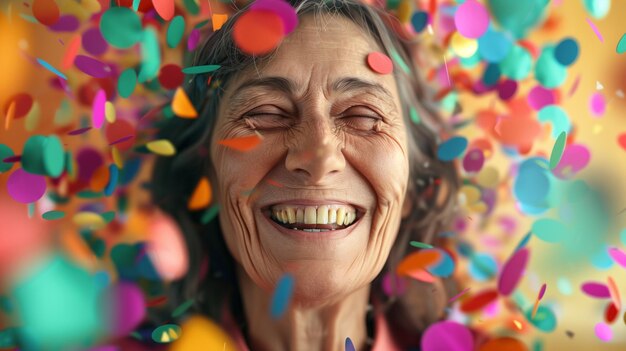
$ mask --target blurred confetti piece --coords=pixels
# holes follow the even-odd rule
[[[623,267],[626,268],[626,253],[618,248],[614,247],[608,248],[608,252],[612,259],[617,263]]]
[[[552,170],[556,168],[560,161],[564,150],[567,139],[567,134],[563,130],[559,135],[552,149],[550,160],[550,169]]]
[[[183,88],[179,87],[176,91],[173,98],[172,103],[172,109],[175,114],[179,117],[184,118],[197,118],[198,115],[196,110],[189,99]]]
[[[56,178],[62,174],[65,164],[65,155],[61,141],[56,135],[45,136],[41,135],[33,135],[28,139],[24,145],[22,155],[22,165],[25,171],[35,174],[44,175]]]
[[[424,248],[428,249],[433,248],[433,246],[429,244],[424,243],[416,241],[410,241],[410,245],[417,248]]]
[[[439,145],[437,152],[437,156],[439,160],[446,161],[450,161],[462,155],[466,149],[468,145],[468,140],[464,137],[460,136],[456,136],[447,140]]]
[[[547,289],[547,285],[545,282],[540,289],[540,290],[538,294],[537,300],[541,300],[544,296]]]
[[[7,130],[9,129],[13,119],[14,119],[16,107],[16,103],[15,102],[11,102],[8,109],[6,114],[5,119],[4,129]]]
[[[350,338],[348,336],[345,341],[345,351],[355,351],[355,347],[352,342]]]
[[[185,29],[185,22],[184,17],[180,16],[175,16],[169,24],[167,29],[166,40],[168,47],[175,48],[183,37]]]
[[[206,177],[201,178],[192,194],[187,207],[191,210],[197,210],[205,208],[209,205],[212,195],[211,187],[209,181],[210,180]]]
[[[109,65],[101,61],[88,56],[82,55],[77,55],[74,61],[74,65],[82,72],[92,77],[97,78],[105,78],[110,76],[112,71]]]
[[[117,87],[119,93],[122,97],[126,98],[130,96],[134,90],[137,82],[137,76],[135,70],[132,68],[128,68],[121,73],[118,79]]]
[[[608,282],[607,286],[609,291],[610,296],[613,302],[616,306],[618,310],[621,310],[622,305],[621,300],[621,298],[618,287],[612,277],[608,276]]]
[[[106,121],[110,123],[114,123],[116,119],[116,112],[115,107],[113,103],[109,101],[105,101],[104,112]]]
[[[257,134],[253,134],[253,135],[241,137],[237,138],[225,139],[218,141],[218,144],[243,152],[249,151],[257,147],[261,143],[262,139]]]
[[[367,63],[370,68],[375,72],[381,74],[390,74],[393,70],[393,64],[390,58],[386,55],[382,53],[378,52],[373,52],[368,54],[367,59]]]
[[[608,303],[606,308],[605,310],[605,314],[604,316],[606,323],[610,323],[609,324],[614,322],[619,312],[619,311],[616,306],[613,302],[609,302],[611,303]]]
[[[29,173],[21,168],[14,170],[9,177],[6,184],[9,195],[16,201],[27,204],[28,203],[32,203],[40,199],[45,194],[46,188],[46,180],[44,176]]]
[[[423,270],[432,265],[440,261],[442,256],[440,251],[433,249],[426,249],[424,250],[416,251],[406,256],[398,265],[396,269],[396,273],[401,276],[404,275],[408,275],[412,272],[419,271]]]
[[[418,33],[422,32],[424,28],[425,28],[429,21],[429,17],[428,12],[422,11],[417,11],[412,15],[411,20],[411,24],[415,32]]]
[[[146,252],[162,280],[167,281],[172,281],[181,278],[187,273],[189,266],[189,256],[188,256],[183,235],[178,225],[171,217],[167,216],[160,211],[156,211],[156,213],[149,217],[148,235]]]
[[[618,144],[625,152],[626,150],[626,132],[622,133],[618,136]]]
[[[529,250],[526,248],[522,248],[514,253],[504,265],[501,272],[498,282],[498,291],[503,295],[508,296],[513,292],[521,279],[529,258]]]
[[[606,101],[604,95],[601,93],[597,92],[591,95],[589,102],[589,108],[593,115],[593,116],[598,117],[603,117],[601,116],[605,113],[606,107]]]
[[[209,73],[215,71],[221,67],[220,65],[202,65],[200,66],[196,66],[186,67],[182,69],[182,72],[186,74],[198,74]]]
[[[459,323],[452,321],[441,321],[430,325],[425,331],[421,340],[421,351],[439,351],[443,350],[466,351],[470,351],[474,349],[474,337],[467,327]]]
[[[82,229],[86,229],[97,230],[103,228],[106,224],[106,223],[102,216],[97,213],[93,212],[83,211],[84,212],[79,212],[74,215],[72,219],[73,223],[77,226]]]
[[[568,66],[574,63],[578,57],[579,53],[579,48],[578,44],[574,38],[565,38],[558,43],[556,47],[554,52],[555,58],[560,64],[564,66]]]
[[[609,290],[605,284],[596,282],[586,282],[581,286],[581,290],[586,294],[591,297],[598,298],[608,298],[611,296]]]
[[[152,333],[152,340],[158,343],[168,343],[172,342],[176,340],[180,337],[181,333],[181,329],[178,325],[172,324],[166,324],[156,328]]]
[[[135,283],[122,281],[109,285],[103,293],[103,313],[106,317],[108,335],[115,337],[119,337],[127,335],[131,332],[143,321],[146,316],[146,303],[144,295],[142,291]]]
[[[143,30],[141,20],[137,14],[137,13],[126,7],[120,6],[118,7],[111,7],[101,16],[100,25],[101,32],[105,40],[111,45],[120,49],[126,49],[131,47],[140,41],[143,35]]]
[[[46,26],[50,26],[55,24],[59,19],[60,15],[60,11],[58,6],[55,0],[34,0],[32,7],[33,14],[36,19],[42,24]]]
[[[2,144],[0,144],[0,174],[1,174],[8,171],[13,167],[13,163],[11,162],[6,162],[5,160],[10,157],[14,156],[14,153],[10,147],[6,145]]]
[[[211,220],[215,218],[219,211],[219,204],[214,204],[213,206],[209,207],[202,216],[201,221],[202,224],[206,224],[210,222]]]
[[[497,337],[499,338],[492,339],[481,345],[478,351],[527,351],[528,349],[526,345],[518,339],[511,337]]]
[[[172,318],[177,318],[181,316],[186,312],[194,305],[195,301],[191,299],[187,301],[178,306],[172,313]]]
[[[284,28],[284,36],[290,33],[298,26],[298,17],[295,10],[288,1],[281,0],[257,0],[251,5],[250,9],[255,11],[264,10],[273,12],[281,18]]]
[[[146,143],[146,148],[150,151],[158,155],[163,156],[171,156],[175,154],[176,150],[173,144],[169,140],[161,139],[162,140],[157,140]]]
[[[617,45],[616,50],[617,53],[620,54],[626,52],[626,34],[623,34]]]
[[[557,324],[557,320],[555,315],[553,311],[549,308],[545,306],[540,305],[536,312],[535,317],[532,317],[532,309],[529,309],[525,314],[526,319],[533,325],[538,329],[545,332],[550,332],[556,329]]]
[[[459,33],[465,37],[475,39],[480,37],[487,31],[489,24],[489,14],[486,8],[478,2],[474,0],[467,0],[459,6],[454,14],[454,22]]]
[[[213,31],[216,31],[220,29],[227,20],[229,15],[225,14],[212,14],[212,21]]]
[[[65,52],[61,66],[63,69],[67,69],[71,68],[78,53],[80,49],[81,43],[81,36],[75,35],[70,42]]]
[[[492,303],[498,298],[498,291],[494,289],[488,289],[479,292],[472,296],[467,298],[462,302],[460,306],[460,310],[465,313],[472,313],[479,312]]]
[[[175,7],[174,0],[152,0],[154,8],[161,18],[166,21],[170,21],[174,15]]]
[[[270,311],[272,318],[276,319],[281,317],[285,312],[289,305],[294,288],[294,278],[291,274],[287,273],[280,278],[273,293],[271,302]]]
[[[596,90],[603,90],[604,88],[604,86],[598,81],[596,81]]]
[[[61,219],[65,217],[65,212],[61,211],[51,210],[53,211],[48,211],[42,214],[42,218],[46,220],[56,220]]]
[[[522,330],[522,323],[519,321],[514,319],[512,322],[513,322],[515,326],[518,330]]]
[[[179,332],[177,333],[179,337],[176,341],[172,342],[169,351],[200,351],[211,350],[234,351],[238,349],[233,341],[227,333],[216,323],[202,316],[192,316],[183,323]]]
[[[601,42],[603,43],[604,41],[603,37],[599,30],[593,22],[588,18],[586,18],[586,20],[589,25],[596,35],[600,41]]]
[[[284,25],[280,16],[273,12],[265,10],[249,10],[238,18],[233,27],[233,38],[238,48],[243,52],[250,55],[260,55],[268,53],[275,48],[284,36]]]
[[[105,118],[105,113],[106,95],[105,91],[101,88],[96,94],[93,104],[92,113],[92,123],[93,127],[97,129],[101,128],[104,122]]]
[[[56,75],[61,78],[65,80],[67,80],[67,77],[62,73],[47,62],[39,58],[36,59],[36,60],[40,65]]]
[[[597,323],[594,329],[596,335],[598,339],[602,340],[600,341],[608,342],[612,340],[613,336],[612,330],[611,330],[610,326],[605,323],[601,322]]]

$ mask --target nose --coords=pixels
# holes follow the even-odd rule
[[[343,155],[342,149],[342,143],[338,135],[332,131],[330,118],[319,116],[311,119],[309,123],[304,124],[300,132],[293,135],[294,140],[289,143],[288,153],[286,159],[286,167],[291,173],[303,178],[302,180],[305,185],[320,185],[329,175],[338,173],[344,169],[346,161]]]

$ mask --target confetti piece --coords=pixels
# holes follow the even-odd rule
[[[594,330],[596,335],[601,341],[608,342],[612,340],[613,338],[613,334],[611,329],[610,326],[605,323],[601,322],[596,324]]]
[[[350,338],[348,336],[345,341],[345,351],[355,351],[355,347],[352,342]]]
[[[161,139],[162,140],[157,140],[149,142],[146,145],[147,149],[152,152],[158,155],[163,156],[171,156],[175,154],[176,150],[173,144],[169,140]]]
[[[454,53],[459,57],[468,58],[475,54],[478,48],[478,44],[476,40],[464,37],[459,33],[457,32],[452,35],[450,42],[450,45]]]
[[[612,247],[608,249],[608,252],[612,259],[617,263],[623,267],[626,268],[626,253],[618,248],[616,247]]]
[[[579,53],[579,47],[577,41],[573,38],[569,37],[562,40],[557,45],[554,51],[555,58],[557,62],[564,66],[569,66],[575,62],[578,57]]]
[[[121,73],[118,80],[117,86],[120,96],[127,98],[132,94],[135,88],[137,81],[137,76],[134,69],[128,68]]]
[[[391,297],[394,296],[400,296],[406,292],[407,286],[406,279],[395,274],[390,272],[384,274],[382,284],[383,291],[386,295]]]
[[[270,312],[272,318],[276,319],[281,317],[285,312],[290,302],[292,295],[294,287],[294,278],[291,274],[287,273],[281,277],[277,283],[276,288],[272,295],[271,307]]]
[[[625,152],[626,150],[626,131],[625,133],[621,133],[618,137],[618,144]]]
[[[170,21],[174,15],[175,7],[174,0],[152,0],[152,2],[156,11],[161,18],[166,21]]]
[[[508,55],[512,48],[512,42],[507,36],[500,32],[492,30],[487,30],[478,40],[478,51],[481,57],[486,61],[490,63],[497,63],[503,60]]]
[[[531,319],[534,319],[536,317],[536,313],[537,313],[540,301],[538,300],[536,300],[534,304],[534,306],[531,315]]]
[[[198,116],[197,112],[192,103],[189,99],[183,88],[179,87],[176,91],[173,98],[172,103],[172,109],[175,114],[179,117],[184,118],[197,118]]]
[[[454,15],[454,22],[457,29],[460,34],[467,38],[479,38],[487,31],[489,24],[489,14],[486,8],[478,2],[473,0],[466,1],[458,7]]]
[[[462,155],[468,145],[468,140],[464,137],[460,136],[456,136],[451,138],[440,144],[437,152],[437,156],[439,160],[446,161],[451,161],[456,158]]]
[[[587,12],[597,19],[601,19],[605,17],[608,13],[610,9],[611,5],[611,0],[584,0],[583,3]]]
[[[218,144],[231,148],[238,151],[245,152],[250,151],[255,148],[260,144],[262,140],[257,134],[253,134],[253,135],[242,137],[229,139],[225,139],[218,141]]]
[[[605,322],[609,324],[613,323],[617,317],[619,311],[616,306],[613,302],[610,302],[607,306],[605,310],[604,319],[605,317]]]
[[[411,20],[411,24],[415,32],[418,33],[422,32],[428,23],[429,21],[429,17],[428,12],[421,11],[417,11],[412,15]]]
[[[207,207],[211,201],[212,193],[211,188],[208,177],[202,177],[198,183],[189,201],[188,206],[189,210],[196,210],[203,209]]]
[[[243,52],[250,55],[261,55],[266,54],[273,50],[284,37],[284,25],[280,16],[273,12],[265,10],[249,10],[239,17],[233,26],[233,38],[238,48]]]
[[[178,65],[174,64],[170,64],[162,66],[159,72],[158,79],[163,88],[168,89],[176,89],[182,84],[184,79],[184,75],[181,69]]]
[[[554,52],[555,48],[551,45],[544,47],[535,65],[535,77],[540,84],[546,88],[551,89],[559,87],[565,80],[567,76],[567,69],[556,60]]]
[[[113,103],[109,101],[106,101],[105,104],[104,109],[105,113],[104,111],[105,118],[108,123],[114,123],[116,120],[116,112],[115,107]]]
[[[191,299],[183,303],[174,310],[172,314],[172,318],[177,318],[181,316],[186,312],[194,305],[195,301],[196,300]]]
[[[55,135],[48,136],[36,135],[32,135],[26,142],[23,149],[21,162],[24,170],[32,174],[47,175],[55,178],[60,176],[63,171],[65,163],[63,147],[59,138]]]
[[[196,315],[186,320],[181,326],[181,330],[178,334],[179,338],[175,343],[171,343],[169,350],[174,351],[216,350],[229,351],[234,351],[238,350],[237,345],[230,337],[224,329],[214,322],[202,316]]]
[[[492,339],[481,345],[478,351],[527,351],[528,349],[524,343],[519,340],[512,337],[497,337],[499,338]]]
[[[529,250],[526,248],[522,248],[514,253],[505,264],[502,269],[498,282],[498,290],[502,295],[507,296],[513,292],[521,279],[529,258]]]
[[[212,14],[212,21],[213,31],[216,31],[220,29],[227,20],[229,15],[225,14]]]
[[[581,288],[582,291],[589,296],[596,298],[608,298],[611,296],[609,290],[606,285],[602,283],[592,282],[587,282],[582,285]]]
[[[123,281],[115,283],[107,288],[103,293],[104,306],[106,306],[106,316],[108,331],[114,337],[119,337],[127,335],[131,332],[143,321],[146,316],[146,303],[143,292],[135,283]]]
[[[482,149],[473,149],[468,152],[463,159],[463,168],[467,173],[477,172],[481,170],[484,164],[485,158]]]
[[[80,49],[81,43],[81,37],[77,35],[72,38],[69,44],[64,55],[61,67],[66,70],[72,67],[74,61]]]
[[[80,228],[83,229],[97,230],[103,228],[106,224],[103,218],[97,213],[83,211],[85,212],[79,212],[74,215],[72,219],[73,223]]]
[[[596,35],[600,41],[601,42],[603,43],[604,41],[603,37],[599,30],[596,26],[590,19],[586,18],[586,20],[589,25]]]
[[[470,351],[474,349],[474,338],[471,332],[464,325],[451,321],[442,321],[431,324],[426,330],[421,340],[421,350],[426,351],[448,350],[453,351]]]
[[[93,27],[83,32],[82,39],[82,46],[85,50],[85,51],[91,55],[98,56],[105,54],[108,48],[108,44],[103,37],[100,31],[100,27]]]
[[[550,159],[550,170],[554,170],[559,163],[563,154],[563,153],[567,139],[567,136],[565,132],[561,132],[554,144],[551,154]]]
[[[441,259],[441,252],[437,250],[433,249],[426,249],[418,251],[412,253],[403,258],[403,259],[398,265],[396,269],[396,273],[401,276],[404,275],[409,275],[409,273],[423,270],[436,263]]]
[[[61,211],[51,210],[53,211],[48,211],[42,214],[42,218],[46,220],[56,220],[61,219],[65,217],[65,212]]]
[[[169,343],[176,340],[180,337],[181,333],[181,329],[178,325],[172,324],[167,324],[157,327],[152,333],[152,340],[158,343]]]
[[[607,286],[609,291],[610,296],[613,302],[616,306],[618,310],[621,310],[622,305],[619,290],[612,277],[608,276],[608,282]]]
[[[477,293],[473,296],[467,298],[461,303],[460,310],[465,313],[470,313],[479,312],[490,304],[494,302],[498,297],[498,292],[494,289],[488,289]]]
[[[390,74],[393,70],[393,64],[390,58],[384,54],[379,52],[373,52],[369,53],[366,60],[369,67],[375,72],[381,74]]]
[[[65,80],[67,80],[67,77],[62,73],[55,68],[47,62],[39,58],[36,59],[36,60],[40,65],[56,75],[61,78]]]
[[[295,30],[298,24],[298,17],[294,9],[288,2],[280,0],[257,0],[251,5],[250,9],[254,11],[260,11],[264,10],[272,12],[279,16],[283,24],[284,28],[284,35],[288,35],[294,30]]]
[[[434,276],[441,277],[449,277],[453,272],[455,267],[454,262],[449,254],[445,250],[439,249],[434,249],[440,252],[441,257],[437,263],[432,265],[428,268],[428,272]]]
[[[108,168],[109,178],[107,183],[104,189],[104,195],[107,196],[111,196],[116,188],[119,178],[119,171],[115,164],[111,164]]]
[[[13,163],[7,161],[10,157],[14,156],[12,149],[8,146],[4,144],[0,144],[0,174],[4,173],[8,171],[13,167]]]
[[[595,117],[603,117],[601,116],[605,113],[606,107],[606,103],[604,95],[601,93],[597,92],[593,94],[592,95],[589,101],[589,107],[592,113]]]
[[[620,54],[626,52],[626,34],[623,34],[617,45],[616,50],[617,53]]]
[[[491,278],[496,274],[497,270],[497,262],[491,255],[487,254],[476,254],[471,256],[471,259],[469,267],[469,271],[473,279],[477,281],[485,281]]]
[[[105,40],[111,45],[120,49],[126,49],[131,47],[140,41],[143,35],[143,30],[140,18],[137,13],[126,7],[110,7],[102,16],[100,22],[100,30]]]
[[[74,61],[74,64],[79,70],[88,75],[95,78],[104,78],[109,77],[111,73],[111,69],[108,64],[87,56],[81,55],[77,55]]]
[[[518,330],[522,330],[522,323],[517,320],[513,320],[512,322],[513,322],[515,326]]]
[[[219,211],[219,205],[215,204],[208,209],[206,210],[201,219],[201,224],[206,224],[210,222],[211,220],[215,218]]]
[[[429,244],[424,243],[416,241],[410,241],[410,245],[417,248],[424,248],[428,249],[433,248],[433,246]]]
[[[540,301],[543,297],[545,293],[547,288],[547,284],[545,282],[540,289],[539,293],[538,294],[537,300],[539,300]]]
[[[167,45],[171,48],[175,48],[183,37],[185,29],[185,22],[184,17],[180,16],[175,16],[169,24],[166,35],[166,41]]]
[[[16,106],[15,102],[12,102],[9,106],[8,110],[6,114],[5,120],[5,124],[4,129],[7,130],[10,128],[11,123],[14,118],[15,114],[15,106]]]
[[[529,309],[525,314],[526,319],[533,325],[538,329],[544,332],[551,332],[556,329],[557,324],[557,320],[555,315],[553,311],[549,308],[545,306],[539,306],[536,313],[535,317],[532,317],[532,309]]]
[[[45,177],[38,175],[29,173],[20,168],[14,171],[9,177],[7,181],[7,189],[10,196],[16,201],[23,203],[31,203],[40,199],[44,194],[46,190],[46,184]]]
[[[456,295],[449,299],[447,303],[449,304],[455,301],[467,293],[471,288],[467,287],[469,288],[466,288]]]
[[[46,26],[50,26],[55,24],[59,19],[60,15],[60,11],[58,6],[55,1],[45,0],[34,0],[32,4],[32,9],[34,17],[42,24]]]
[[[186,74],[198,74],[209,73],[215,71],[221,67],[220,65],[203,65],[201,66],[196,66],[186,67],[182,69],[182,72]]]
[[[100,89],[96,94],[93,104],[92,111],[92,123],[93,127],[97,129],[101,128],[104,122],[105,118],[105,114],[106,94],[104,90]]]

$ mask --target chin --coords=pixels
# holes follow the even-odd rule
[[[361,279],[349,279],[350,275],[344,271],[340,272],[331,268],[321,271],[316,274],[306,269],[294,274],[295,284],[294,291],[292,297],[292,303],[303,308],[311,308],[322,307],[330,305],[343,299],[364,286],[370,283],[373,278],[369,280]]]

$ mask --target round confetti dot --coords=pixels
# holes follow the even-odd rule
[[[370,68],[375,72],[381,74],[390,74],[393,70],[393,64],[390,58],[386,55],[382,53],[378,52],[373,52],[367,55],[367,63]]]
[[[565,80],[567,76],[567,69],[555,59],[554,50],[555,50],[553,46],[548,46],[543,49],[541,54],[535,64],[535,77],[540,84],[546,88],[550,89],[559,87]]]
[[[454,15],[454,22],[459,33],[467,38],[479,38],[487,31],[489,24],[489,14],[486,8],[481,4],[474,0],[467,0],[458,7]]]
[[[545,242],[554,243],[562,241],[567,238],[567,230],[565,226],[560,222],[552,219],[546,218],[542,218],[534,222],[532,226],[532,233],[537,237]]]
[[[500,77],[501,72],[499,66],[496,64],[488,64],[483,75],[482,80],[485,86],[490,87],[496,84]]]
[[[100,31],[106,41],[111,45],[117,48],[124,49],[130,48],[141,40],[143,35],[143,31],[141,21],[137,13],[131,9],[124,7],[110,7],[102,16],[100,22]]]
[[[596,324],[594,329],[595,333],[595,334],[601,341],[608,342],[612,340],[613,338],[613,333],[610,327],[610,326],[603,322],[601,322]]]
[[[251,5],[250,10],[267,10],[273,12],[281,18],[284,28],[284,35],[291,33],[297,27],[298,23],[298,18],[294,8],[286,1],[276,0],[257,0]]]
[[[555,58],[557,62],[564,66],[568,66],[574,63],[578,57],[579,53],[579,47],[575,39],[571,38],[567,38],[558,43],[554,51]]]
[[[438,158],[443,161],[450,161],[462,155],[466,148],[468,144],[468,140],[464,137],[460,136],[456,136],[451,138],[440,144],[437,153]]]
[[[538,329],[544,332],[551,332],[556,329],[557,324],[557,320],[553,310],[540,304],[535,315],[533,319],[532,315],[534,307],[528,309],[525,314],[527,320]]]
[[[168,324],[157,327],[151,334],[152,340],[158,343],[168,343],[172,342],[176,340],[180,337],[181,333],[181,329],[178,325],[172,324]]]
[[[118,92],[122,97],[127,98],[131,95],[135,88],[137,81],[137,76],[135,70],[131,68],[128,68],[121,73],[118,80]]]
[[[570,295],[574,292],[573,291],[570,281],[566,278],[564,277],[560,277],[557,282],[557,287],[559,291],[560,292],[565,295]]]
[[[503,60],[509,53],[512,47],[512,42],[506,35],[500,32],[490,30],[488,31],[478,39],[478,51],[484,60],[491,63],[497,63]]]
[[[553,91],[540,86],[536,86],[532,88],[528,95],[528,101],[530,105],[534,110],[538,111],[548,105],[554,104],[556,100]]]
[[[4,162],[4,160],[10,157],[14,156],[14,154],[10,147],[6,145],[2,144],[0,144],[0,174],[8,171],[12,168],[14,163],[12,162]]]
[[[590,160],[591,156],[590,152],[586,146],[578,144],[570,144],[565,147],[561,160],[557,166],[552,172],[555,176],[561,179],[569,179],[586,167]]]
[[[521,279],[529,259],[529,252],[526,247],[515,252],[503,266],[498,282],[498,289],[501,294],[507,296],[513,292]]]
[[[599,92],[597,92],[593,94],[592,95],[589,102],[589,107],[591,112],[593,116],[597,117],[601,117],[604,115],[606,108],[606,102],[605,98],[603,94]]]
[[[464,325],[451,321],[442,321],[430,325],[426,330],[421,340],[421,349],[424,351],[438,351],[442,350],[453,351],[470,351],[474,349],[474,339],[471,332]]]
[[[418,33],[422,32],[427,25],[429,21],[429,16],[427,12],[421,11],[417,11],[412,15],[411,20],[411,24],[415,32]]]
[[[476,254],[471,257],[469,268],[469,272],[473,279],[480,281],[485,281],[491,278],[496,274],[497,270],[497,263],[495,259],[492,255],[486,254]]]
[[[354,345],[352,341],[348,336],[345,341],[345,345],[344,350],[347,351],[354,351],[356,350]]]
[[[434,264],[427,269],[433,275],[439,277],[449,277],[454,271],[455,266],[454,262],[449,254],[444,250],[438,249],[434,249],[440,252],[441,258],[438,263]]]
[[[216,323],[206,318],[199,316],[193,316],[185,321],[181,326],[181,330],[179,334],[179,339],[170,346],[169,350],[174,351],[209,350],[235,351],[239,349],[229,335]]]
[[[82,47],[90,54],[96,56],[102,55],[108,50],[108,45],[106,41],[102,35],[99,27],[95,27],[87,30],[83,33],[82,38]]]
[[[174,0],[152,0],[154,8],[162,19],[166,21],[170,21],[174,15],[175,11],[175,7]]]
[[[478,43],[475,39],[467,38],[455,31],[452,36],[450,41],[450,45],[454,53],[459,57],[466,58],[470,57],[476,53],[478,47]]]
[[[479,351],[527,351],[528,349],[524,343],[517,339],[510,337],[499,337],[494,339],[493,339],[480,346]]]
[[[29,173],[20,168],[14,171],[9,177],[7,181],[7,189],[10,196],[16,201],[23,203],[32,203],[40,199],[44,194],[46,190],[46,181],[44,176]]]
[[[182,85],[184,79],[184,75],[179,65],[173,64],[168,64],[161,67],[158,77],[159,82],[163,88],[168,89],[175,89]]]
[[[238,48],[243,52],[250,55],[259,55],[266,54],[273,50],[284,37],[284,27],[282,19],[276,13],[265,10],[253,11],[255,10],[249,10],[238,18],[233,27],[233,38]]]
[[[508,100],[512,98],[514,98],[513,97],[517,91],[518,87],[518,83],[515,81],[510,79],[506,79],[498,84],[497,88],[498,92],[498,96],[503,100]]]
[[[32,7],[32,11],[35,18],[42,24],[46,26],[50,26],[55,24],[59,20],[60,14],[60,10],[58,6],[55,1],[43,0],[34,0]]]
[[[175,16],[169,24],[167,31],[166,38],[167,45],[171,48],[175,48],[183,37],[185,29],[185,19],[181,16]]]
[[[482,310],[498,298],[498,292],[494,289],[490,289],[479,292],[472,296],[467,298],[461,303],[460,310],[465,313],[469,313],[478,312]]]
[[[65,213],[66,212],[53,210],[54,211],[49,211],[42,214],[42,218],[46,220],[56,220],[61,219],[65,217]]]
[[[481,170],[483,166],[485,159],[482,149],[472,149],[467,153],[463,159],[463,167],[466,172],[477,172]]]
[[[55,178],[60,176],[65,166],[65,154],[60,139],[54,135],[48,136],[34,135],[28,139],[24,145],[21,162],[24,170],[30,173],[41,175],[47,175]]]
[[[626,34],[623,34],[617,45],[616,50],[617,53],[620,54],[626,52]]]
[[[556,140],[551,153],[550,160],[550,169],[555,169],[558,164],[559,163],[563,153],[566,141],[567,135],[565,132],[561,132],[561,133]]]
[[[531,73],[533,62],[532,57],[528,50],[523,47],[516,45],[514,45],[508,54],[499,64],[503,75],[517,81],[519,81],[527,77]]]
[[[539,121],[544,122],[549,122],[551,125],[551,136],[554,138],[558,138],[561,133],[570,133],[572,128],[572,124],[569,117],[566,112],[561,106],[555,105],[549,105],[542,108],[539,112],[537,116]]]

